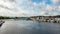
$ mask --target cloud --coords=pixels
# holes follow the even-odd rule
[[[50,0],[53,1],[51,2],[55,4],[59,2],[60,0]]]
[[[20,16],[18,17],[25,16],[31,16],[44,15],[60,15],[60,3],[59,5],[60,1],[60,0],[49,0],[51,1],[47,0],[43,0],[37,3],[35,0],[34,2],[31,0],[0,0],[0,15],[3,16]],[[48,4],[47,5],[47,3],[48,3]]]
[[[16,6],[16,2],[19,0],[0,0],[0,16],[13,16],[11,17],[20,16],[24,16],[28,13],[27,12],[23,12],[25,11]]]
[[[46,4],[46,1],[48,1],[48,0],[44,1],[44,0],[42,2],[38,3],[29,1],[26,1],[22,0],[25,1],[20,4],[20,8],[23,8],[21,9],[26,10],[30,12],[35,15],[60,15],[59,12],[60,14],[59,7],[60,5],[59,4],[60,0],[52,0],[47,3],[51,2],[53,3],[49,4]],[[26,2],[26,3],[25,4],[25,2]]]

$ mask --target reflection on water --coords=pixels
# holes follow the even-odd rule
[[[60,24],[54,23],[46,23],[33,21],[27,21],[23,20],[25,21],[21,20],[11,21],[6,20],[6,21],[0,29],[0,34],[60,34]]]

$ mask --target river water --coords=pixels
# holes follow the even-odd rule
[[[5,22],[0,29],[0,34],[60,34],[60,24],[58,23],[46,23],[42,22],[32,21],[20,20],[14,20],[16,21],[12,20],[14,21],[9,20],[5,20]]]

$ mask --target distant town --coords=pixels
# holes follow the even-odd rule
[[[6,17],[0,16],[0,19],[12,19],[17,20],[15,19],[19,20],[17,19],[22,20],[32,20],[44,22],[52,22],[56,23],[54,22],[60,23],[60,15],[55,15],[57,16],[37,16],[25,17]]]
[[[49,22],[60,23],[60,15],[55,15],[57,16],[33,16],[29,18],[32,20],[34,20],[44,22]]]

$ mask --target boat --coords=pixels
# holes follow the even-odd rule
[[[5,24],[5,21],[1,20],[0,21],[0,28],[4,22]]]

